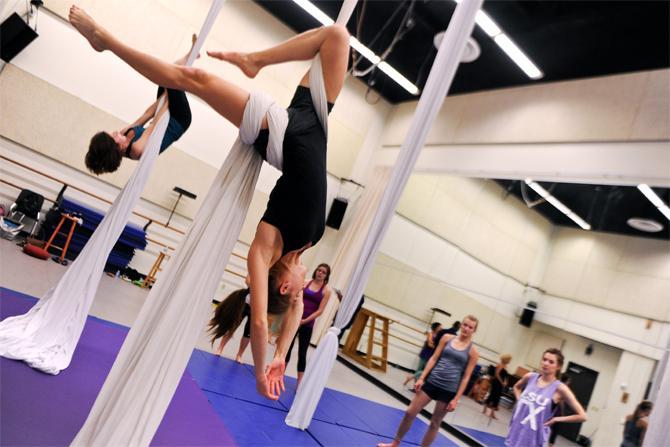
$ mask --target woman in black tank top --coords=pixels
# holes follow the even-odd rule
[[[310,86],[308,74],[303,77],[289,110],[289,122],[283,147],[283,174],[271,194],[267,210],[257,228],[256,234],[249,250],[247,263],[251,293],[251,341],[258,393],[276,400],[283,389],[284,359],[287,349],[297,330],[302,312],[301,292],[306,271],[299,258],[303,251],[318,242],[324,231],[326,176],[326,136],[313,119],[315,111],[304,88]],[[250,92],[202,69],[169,64],[124,44],[97,23],[80,8],[72,5],[69,15],[70,22],[89,42],[96,51],[109,50],[155,84],[171,89],[187,91],[201,98],[228,121],[240,127]],[[348,64],[349,34],[344,26],[334,25],[308,31],[267,50],[252,53],[208,52],[209,56],[234,64],[251,79],[265,66],[296,60],[309,60],[320,54],[327,101],[333,104],[341,90]],[[277,342],[274,358],[266,368],[265,359],[268,336],[267,320],[269,311],[286,315]],[[244,300],[230,300],[241,308]],[[262,144],[256,144],[257,150],[263,151]],[[267,129],[267,117],[261,127]],[[237,308],[230,310],[237,315]]]

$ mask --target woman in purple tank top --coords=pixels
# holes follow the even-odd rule
[[[511,421],[508,435],[504,444],[509,447],[544,447],[549,439],[550,427],[556,423],[578,423],[583,422],[587,419],[585,411],[570,389],[558,379],[565,358],[559,349],[549,348],[543,354],[540,373],[528,373],[514,385],[514,391],[517,401]],[[555,417],[552,408],[552,401],[557,403],[563,401],[576,413],[569,416]]]
[[[305,286],[303,290],[303,312],[298,331],[291,344],[287,352],[284,363],[288,364],[296,338],[298,339],[297,385],[299,386],[305,371],[307,353],[313,330],[315,319],[320,316],[323,312],[331,294],[330,288],[328,285],[331,269],[328,264],[322,263],[316,269],[313,273],[312,279]]]

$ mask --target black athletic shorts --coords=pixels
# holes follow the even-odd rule
[[[243,331],[243,337],[246,338],[250,338],[251,332],[251,322],[250,305],[246,303],[245,302],[243,313],[243,318],[246,318],[246,322]]]
[[[169,89],[167,89],[168,103],[168,108],[171,118],[173,118],[180,124],[184,131],[188,129],[191,123],[192,117],[189,103],[184,91]],[[159,98],[163,93],[165,89],[162,87],[158,87],[157,98]]]
[[[455,397],[456,393],[455,391],[448,391],[438,387],[428,382],[424,382],[424,383],[421,389],[432,399],[438,401],[449,403]]]

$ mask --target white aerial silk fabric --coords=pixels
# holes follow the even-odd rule
[[[356,205],[352,222],[347,225],[342,238],[332,262],[333,272],[328,283],[337,285],[346,291],[346,285],[355,267],[369,229],[389,180],[391,169],[387,167],[375,167],[373,172],[360,200]],[[330,328],[336,312],[341,305],[337,299],[329,300],[323,313],[319,318],[315,330],[317,334],[317,345]]]
[[[167,111],[157,124],[149,139],[145,150],[134,172],[77,258],[69,267],[57,285],[46,293],[26,314],[8,318],[0,322],[0,355],[13,359],[22,360],[30,366],[49,374],[57,374],[69,366],[99,285],[108,256],[123,230],[137,202],[153,168],[169,119]],[[222,0],[215,0],[185,65],[192,65],[222,5]],[[157,110],[163,105],[162,99]]]
[[[315,352],[308,363],[301,385],[286,419],[286,424],[303,430],[308,427],[335,361],[338,347],[337,336],[341,328],[352,316],[360,300],[377,252],[392,218],[395,208],[418,157],[427,135],[444,100],[455,74],[467,40],[471,34],[475,23],[475,17],[484,0],[462,0],[458,5],[444,37],[417,107],[412,124],[402,146],[388,185],[369,231],[355,269],[346,288],[345,295],[334,325],[320,342]]]
[[[146,301],[128,335],[84,425],[72,445],[119,446],[148,446],[161,421],[185,368],[189,357],[211,309],[211,297],[214,296],[246,216],[263,160],[251,146],[258,136],[262,120],[267,113],[271,128],[280,130],[270,134],[268,146],[281,145],[288,120],[287,111],[273,103],[272,99],[263,94],[252,93],[246,107],[239,135],[181,244],[147,297]]]
[[[250,203],[262,161],[251,145],[257,138],[262,120],[267,112],[269,129],[268,154],[275,154],[281,149],[288,120],[287,112],[272,102],[270,98],[253,92],[246,107],[239,136],[223,165],[184,239],[168,266],[154,286],[128,335],[85,423],[71,445],[80,446],[146,446],[151,442],[186,366],[189,357],[210,311],[211,298],[215,293],[233,247],[236,242]],[[320,121],[327,132],[327,100],[320,60],[317,54],[310,72],[310,91]],[[357,0],[346,0],[342,9],[352,13]],[[276,167],[281,168],[281,159],[271,155],[271,160]]]
[[[75,261],[70,265],[57,285],[51,289],[25,314],[6,318],[0,324],[0,356],[23,361],[31,367],[50,374],[56,374],[69,366],[71,360],[99,285],[108,256],[123,230],[152,170],[169,118],[169,111],[159,121],[150,137],[140,162],[127,183],[115,200],[110,209]]]

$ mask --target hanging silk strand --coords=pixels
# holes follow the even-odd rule
[[[268,151],[281,151],[283,137],[288,121],[287,112],[265,95],[252,93],[246,107],[238,138],[225,161],[181,245],[152,290],[130,331],[86,422],[74,440],[72,445],[119,446],[146,446],[151,442],[186,366],[189,357],[211,309],[211,299],[214,295],[245,218],[262,162],[251,146],[257,137],[263,117],[267,114],[270,128]],[[310,74],[310,91],[320,120],[327,131],[327,101],[323,76],[317,55]],[[346,0],[345,5],[356,2]]]
[[[296,397],[286,418],[286,424],[305,430],[309,425],[336,358],[338,346],[337,336],[341,328],[352,316],[360,300],[377,252],[392,217],[393,213],[429,131],[448,91],[456,71],[467,40],[473,31],[475,15],[480,8],[483,0],[463,0],[458,5],[440,47],[415,113],[412,124],[405,139],[388,185],[369,231],[355,269],[346,287],[345,295],[334,325],[321,340],[307,367]]]

